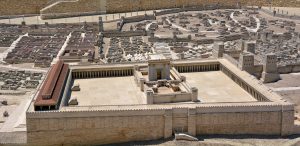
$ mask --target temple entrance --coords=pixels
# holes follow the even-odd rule
[[[162,70],[158,69],[157,72],[157,80],[161,80],[162,78]]]

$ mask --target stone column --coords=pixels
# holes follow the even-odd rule
[[[146,79],[142,78],[140,80],[140,87],[141,91],[144,91],[144,86],[145,80]]]
[[[188,134],[192,136],[196,136],[196,109],[194,108],[192,109],[188,109]]]
[[[147,104],[153,104],[154,100],[153,97],[154,99],[154,91],[151,89],[147,89],[146,94],[146,99],[147,97],[146,101],[147,99]]]
[[[192,99],[190,99],[194,102],[197,102],[198,100],[198,89],[196,87],[192,87],[191,89],[192,93]]]
[[[164,121],[165,121],[164,125],[165,123],[164,128],[164,137],[165,139],[171,137],[172,137],[173,126],[172,123],[172,110],[170,109],[166,110],[165,109]]]

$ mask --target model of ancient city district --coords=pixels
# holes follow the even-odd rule
[[[20,4],[15,6],[6,0],[0,4],[0,35],[0,145],[93,145],[109,144],[140,145],[195,145],[199,144],[210,145],[218,144],[229,145],[300,145],[300,58],[300,5],[298,1],[289,1],[283,2],[276,0],[257,3],[231,0],[227,2],[202,2],[195,0],[186,2],[174,0],[163,1],[127,0],[79,0],[75,1],[55,0],[45,0],[38,2],[24,2],[20,0]]]

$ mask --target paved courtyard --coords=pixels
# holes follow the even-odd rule
[[[79,103],[79,106],[103,105],[124,105],[137,104],[141,104],[143,103],[142,96],[143,98],[143,93],[139,90],[134,81],[134,77],[132,76],[130,77],[120,77],[104,78],[82,79],[77,79],[74,81],[74,85],[79,84],[81,89],[81,91],[72,92],[71,95],[72,98],[76,97]]]
[[[198,98],[201,102],[205,103],[220,102],[253,102],[258,101],[249,94],[233,81],[220,71],[216,71],[214,72],[208,72],[186,73],[182,74],[187,77],[187,82],[191,84],[190,85],[198,88]]]

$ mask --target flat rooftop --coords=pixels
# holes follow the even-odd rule
[[[71,98],[77,98],[78,102],[79,102],[78,106],[104,105],[124,105],[143,104],[144,98],[143,94],[139,89],[136,84],[133,76],[129,76],[131,77],[119,77],[103,78],[81,79],[75,79],[74,81],[74,85],[80,84],[81,91],[77,91],[71,92]]]
[[[184,73],[180,73],[185,76],[186,76],[187,81],[191,86],[199,88],[198,89],[198,99],[203,103],[207,103],[228,102],[253,102],[258,101],[248,93],[237,84],[224,74],[223,72],[219,71],[211,71],[209,72],[202,72]]]

